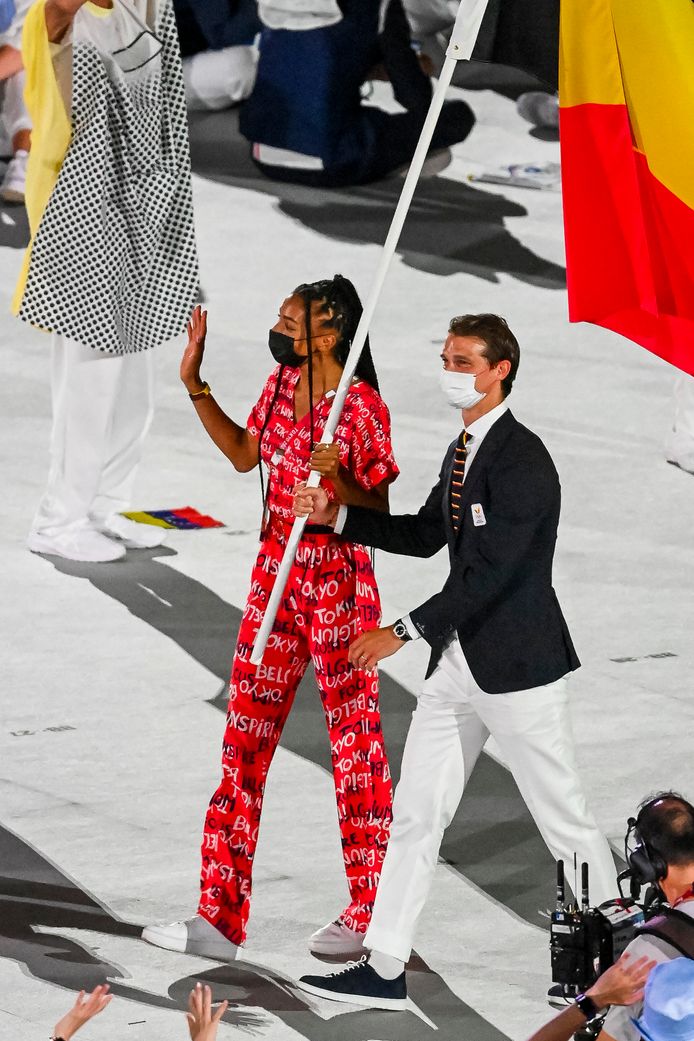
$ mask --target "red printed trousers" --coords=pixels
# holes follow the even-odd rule
[[[275,528],[262,542],[240,628],[232,670],[227,721],[222,750],[222,780],[209,805],[204,827],[199,914],[218,928],[222,934],[237,945],[245,941],[252,882],[252,868],[268,771],[298,685],[312,659],[328,729],[344,861],[351,902],[340,918],[351,929],[365,931],[369,923],[392,818],[392,791],[379,714],[377,674],[351,667],[346,650],[357,634],[380,624],[380,605],[370,560],[364,549],[328,535],[306,533],[300,543],[262,664],[250,665],[250,653],[283,552],[284,530]]]

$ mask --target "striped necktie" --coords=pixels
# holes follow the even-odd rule
[[[450,502],[450,513],[453,530],[457,534],[460,528],[461,520],[461,498],[468,450],[467,445],[473,439],[464,429],[459,437],[454,456],[449,498]]]

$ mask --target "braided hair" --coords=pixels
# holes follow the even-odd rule
[[[310,344],[311,330],[310,316],[312,303],[317,302],[321,305],[317,312],[318,316],[325,316],[338,331],[339,337],[336,347],[336,357],[340,365],[344,367],[362,314],[363,308],[358,293],[352,282],[340,274],[336,274],[333,279],[327,279],[300,285],[294,290],[294,294],[299,296],[304,300],[307,310],[306,329]],[[355,375],[366,382],[377,391],[380,389],[367,335]]]

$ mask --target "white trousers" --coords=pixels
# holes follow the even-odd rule
[[[32,129],[32,123],[24,99],[24,93],[26,78],[26,71],[22,69],[4,82],[4,95],[2,103],[2,116],[6,131],[10,142],[19,131]]]
[[[499,695],[486,694],[475,683],[457,637],[445,651],[438,667],[422,688],[405,744],[400,781],[395,792],[393,824],[365,946],[406,962],[410,955],[417,925],[433,879],[443,835],[456,810],[480,752],[490,734],[495,738],[542,836],[554,856],[570,864],[576,851],[578,862],[588,861],[592,903],[616,897],[616,872],[609,847],[587,806],[574,760],[566,678],[543,687]]]
[[[683,372],[678,378],[675,387],[675,411],[672,431],[666,447],[666,456],[668,460],[676,463],[685,470],[694,473],[694,377]]]
[[[249,96],[253,89],[257,70],[258,50],[252,46],[234,46],[216,51],[205,51],[183,60],[183,69],[187,107],[193,110],[218,110],[227,108]]]
[[[151,350],[120,356],[109,355],[59,335],[53,335],[51,381],[53,417],[48,484],[34,520],[33,530],[49,535],[89,522],[90,517],[99,518],[124,509],[130,504],[133,484],[144,441],[153,417],[154,359]]]

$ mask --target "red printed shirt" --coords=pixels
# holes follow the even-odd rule
[[[294,394],[300,375],[300,370],[287,367],[282,372],[281,383],[262,439],[261,456],[269,471],[268,505],[269,511],[285,522],[293,522],[293,495],[296,484],[307,479],[310,471],[310,419],[308,414],[298,421],[294,417]],[[369,490],[384,481],[392,481],[399,473],[392,451],[389,410],[376,390],[363,380],[357,380],[349,388],[334,440],[340,445],[340,461],[363,489]],[[260,398],[252,410],[247,422],[247,430],[256,437],[260,436],[274,397],[280,370],[278,365],[267,381]],[[330,392],[313,407],[315,441],[319,444],[329,413],[334,395]],[[323,484],[330,498],[335,499],[334,489],[327,479]]]

